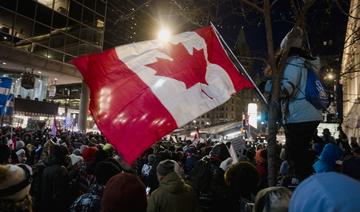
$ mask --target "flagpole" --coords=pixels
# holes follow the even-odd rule
[[[256,90],[259,95],[265,104],[268,105],[268,103],[265,97],[260,90],[251,77],[243,66],[237,58],[233,52],[225,41],[224,39],[219,32],[215,26],[211,21],[210,23],[215,32],[218,36],[227,49],[235,60],[238,65],[241,69],[242,71],[250,81],[252,83]],[[240,73],[242,72],[235,66]]]

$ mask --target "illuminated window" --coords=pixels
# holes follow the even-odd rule
[[[104,26],[104,21],[97,19],[97,25],[96,23],[97,28],[103,28]]]
[[[69,0],[37,0],[37,2],[47,7],[52,9],[54,3],[54,10],[64,14],[66,14],[68,10],[68,6]]]

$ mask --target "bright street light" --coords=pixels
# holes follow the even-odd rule
[[[325,79],[329,80],[333,80],[335,77],[333,73],[328,73],[325,77]]]
[[[328,78],[331,80],[334,79],[334,75],[332,74],[328,74]]]
[[[158,34],[158,40],[162,41],[163,42],[168,42],[170,39],[171,33],[169,29],[167,28],[161,28]]]

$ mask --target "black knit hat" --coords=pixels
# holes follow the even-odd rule
[[[117,174],[121,171],[116,165],[111,162],[105,161],[101,161],[103,162],[100,162],[96,165],[95,174],[97,182],[101,185],[105,185],[109,179],[113,176]]]

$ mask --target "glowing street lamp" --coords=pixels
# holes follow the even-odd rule
[[[168,42],[170,40],[171,34],[170,30],[167,28],[161,28],[159,32],[158,33],[158,40],[160,40],[162,42]]]
[[[328,74],[327,75],[327,79],[332,80],[334,79],[334,74],[330,73]]]

